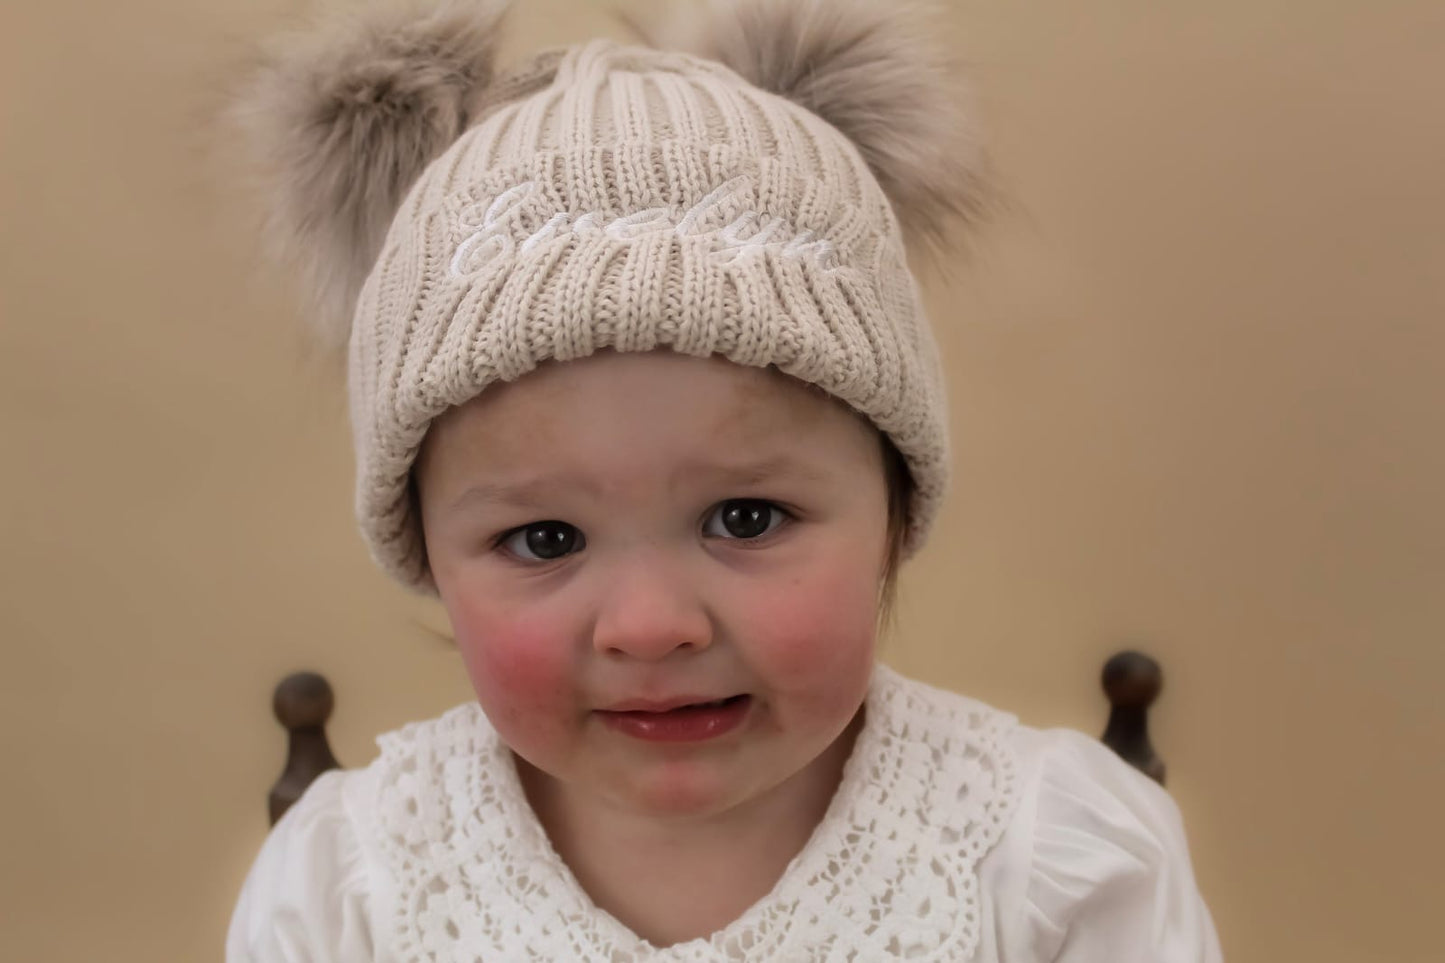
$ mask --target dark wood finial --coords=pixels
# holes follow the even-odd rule
[[[325,727],[334,707],[334,696],[331,686],[322,675],[312,672],[299,672],[286,677],[276,687],[273,698],[273,709],[275,716],[288,733],[288,754],[283,772],[272,788],[268,798],[270,821],[273,826],[314,780],[323,772],[340,767],[328,744]]]
[[[1124,651],[1113,656],[1104,665],[1101,682],[1111,707],[1110,715],[1102,741],[1128,762],[1161,784],[1165,782],[1165,764],[1153,747],[1148,733],[1148,710],[1158,697],[1163,687],[1163,673],[1157,661],[1145,654],[1135,651]]]

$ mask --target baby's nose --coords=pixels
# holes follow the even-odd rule
[[[659,660],[679,650],[701,650],[711,645],[713,626],[700,595],[684,576],[664,564],[635,565],[619,571],[607,589],[594,627],[593,640],[595,649],[604,655],[628,657],[645,660]]]

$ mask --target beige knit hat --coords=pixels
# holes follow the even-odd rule
[[[359,522],[376,561],[407,586],[434,592],[409,488],[412,464],[433,418],[499,382],[520,378],[544,361],[582,358],[599,350],[669,350],[776,369],[821,388],[870,419],[903,454],[915,484],[904,551],[920,545],[947,482],[946,408],[937,353],[907,264],[901,223],[921,235],[937,235],[950,214],[972,215],[979,201],[976,154],[939,61],[899,3],[828,0],[741,0],[713,3],[669,33],[711,57],[598,41],[539,55],[519,70],[494,79],[491,53],[501,6],[459,0],[426,6],[389,4],[288,40],[276,50],[241,104],[269,179],[277,235],[309,274],[323,328],[347,341]]]

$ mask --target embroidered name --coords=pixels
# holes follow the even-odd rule
[[[797,231],[783,219],[744,209],[730,221],[726,220],[748,188],[748,177],[737,177],[719,186],[686,211],[663,207],[649,208],[607,221],[597,212],[578,214],[558,212],[525,237],[516,237],[515,222],[518,213],[536,189],[536,182],[527,181],[508,189],[489,202],[471,205],[461,212],[460,224],[464,234],[449,265],[454,277],[473,276],[498,259],[526,253],[547,242],[570,235],[581,237],[602,235],[626,243],[652,234],[671,234],[681,238],[706,238],[712,243],[710,257],[724,263],[770,249],[785,257],[810,258],[825,271],[837,270],[838,259],[835,245],[810,230]]]

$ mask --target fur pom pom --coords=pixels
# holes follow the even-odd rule
[[[310,315],[323,342],[338,347],[346,345],[356,300],[405,193],[426,166],[474,121],[493,76],[498,29],[509,5],[508,0],[370,0],[355,8],[334,8],[316,20],[310,28],[278,39],[264,51],[260,63],[234,98],[228,114],[241,135],[240,148],[264,208],[266,252],[283,267],[298,272],[312,302]]]
[[[964,91],[929,33],[931,5],[915,0],[706,0],[704,7],[678,15],[652,42],[718,60],[758,87],[790,99],[827,120],[856,145],[890,199],[906,234],[914,239],[941,243],[953,218],[973,222],[987,209],[986,164]]]

